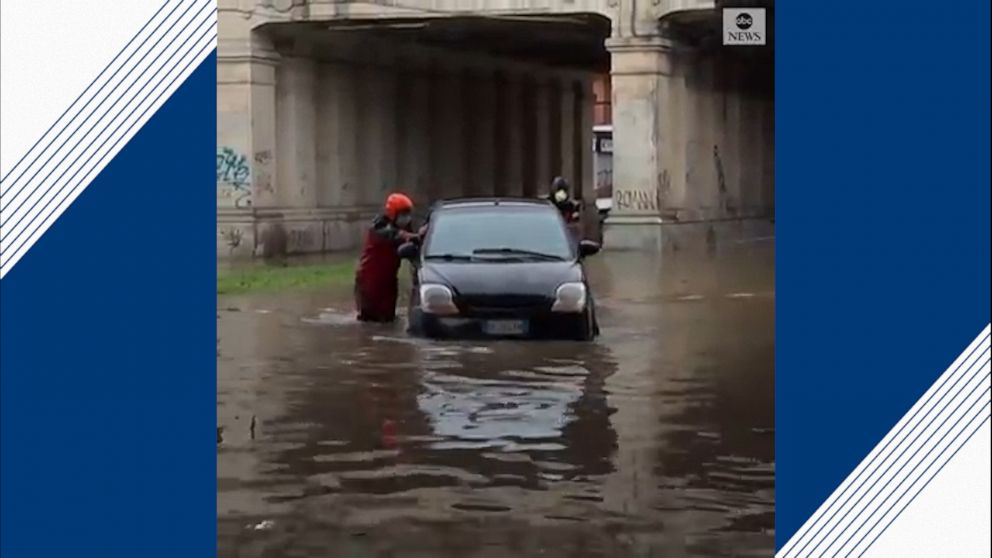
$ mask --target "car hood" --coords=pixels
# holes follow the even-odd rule
[[[493,263],[425,262],[420,272],[421,283],[441,283],[451,287],[458,295],[531,295],[552,296],[556,288],[563,283],[583,280],[582,266],[577,262],[543,262],[503,262]]]

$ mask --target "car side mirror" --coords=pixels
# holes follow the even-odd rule
[[[413,260],[418,258],[420,253],[419,247],[416,243],[408,242],[401,245],[397,250],[398,256],[403,259]]]
[[[580,257],[585,257],[594,255],[598,253],[601,249],[600,244],[594,241],[588,240],[582,240],[579,244],[579,253]]]

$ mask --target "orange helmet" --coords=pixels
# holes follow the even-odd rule
[[[400,213],[413,210],[413,201],[407,196],[400,193],[393,193],[387,197],[385,205],[385,212],[387,217],[392,220],[396,218]]]

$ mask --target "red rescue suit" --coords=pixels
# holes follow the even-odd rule
[[[404,243],[416,239],[416,235],[407,230],[402,229],[385,216],[379,216],[373,222],[366,235],[356,275],[355,289],[356,305],[359,321],[390,322],[395,320],[398,291],[398,275],[401,264],[401,260],[397,253],[398,247]]]

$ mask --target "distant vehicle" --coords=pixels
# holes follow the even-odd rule
[[[583,265],[583,258],[599,252],[599,244],[588,240],[574,242],[559,211],[547,200],[508,198],[480,198],[442,201],[435,205],[429,217],[429,226],[421,247],[412,243],[399,247],[399,255],[413,263],[415,269],[408,311],[410,334],[431,337],[494,337],[593,340],[598,332],[595,308]]]

